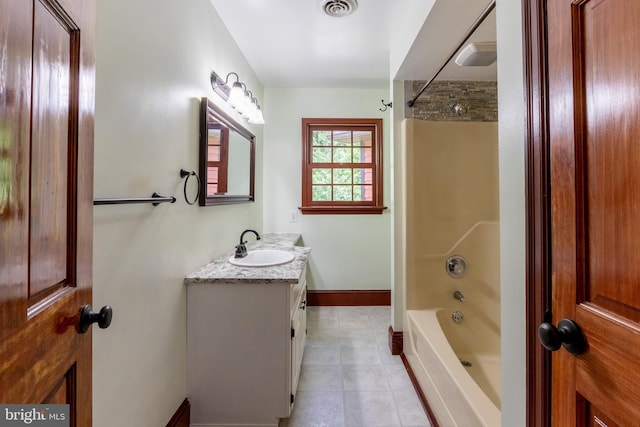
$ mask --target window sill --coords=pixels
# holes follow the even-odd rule
[[[304,214],[381,214],[388,208],[385,206],[312,206],[314,207],[305,206],[298,209]]]

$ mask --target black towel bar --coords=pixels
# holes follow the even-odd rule
[[[161,203],[175,203],[176,199],[175,197],[168,197],[162,196],[154,192],[150,198],[104,198],[94,199],[93,204],[96,205],[126,204],[145,203],[151,203],[155,206],[157,206]]]

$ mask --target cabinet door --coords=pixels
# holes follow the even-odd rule
[[[292,328],[294,332],[291,348],[291,394],[295,396],[299,377],[306,338],[306,289],[303,289],[297,301],[297,308],[292,319]]]

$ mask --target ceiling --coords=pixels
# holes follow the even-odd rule
[[[390,62],[389,58],[391,41],[396,30],[394,23],[402,22],[403,14],[410,13],[410,3],[418,0],[359,0],[357,10],[350,16],[337,18],[324,15],[319,0],[210,0],[257,76],[265,87],[342,87],[359,88],[388,87]],[[400,79],[424,80],[429,78],[441,65],[461,38],[443,30],[451,27],[451,19],[465,21],[456,23],[461,35],[468,28],[478,14],[474,9],[472,18],[458,12],[448,17],[432,17],[424,22],[426,27],[432,21],[434,29],[423,33],[428,34],[412,46],[409,53],[412,57],[407,70],[399,75]],[[442,71],[453,79],[476,80],[495,80],[495,65],[487,67],[461,67],[453,65]],[[495,11],[479,29],[481,41],[495,41]],[[438,45],[431,48],[420,44],[434,44],[435,39]],[[434,30],[446,32],[433,37]],[[449,0],[443,3],[456,3]],[[435,50],[440,54],[429,53]]]

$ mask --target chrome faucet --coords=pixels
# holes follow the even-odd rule
[[[461,291],[460,290],[456,290],[453,294],[454,299],[455,299],[463,303],[465,302],[465,298]]]
[[[249,232],[254,233],[256,237],[256,240],[260,240],[261,238],[257,231],[250,229],[248,229],[243,231],[240,237],[240,243],[235,248],[235,252],[234,257],[237,258],[242,258],[247,256],[247,252],[246,245],[247,241],[244,241],[244,235]]]

